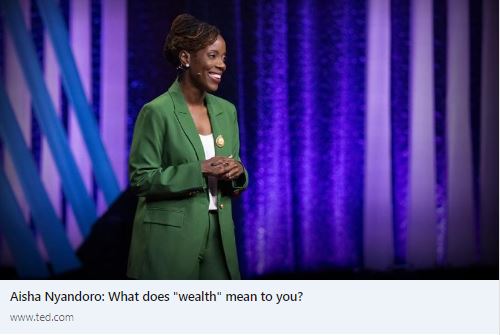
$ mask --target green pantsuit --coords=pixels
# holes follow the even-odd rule
[[[218,186],[217,205],[218,209],[215,214],[208,214],[209,205],[207,181],[201,172],[201,162],[205,160],[204,151],[199,135],[185,101],[177,80],[165,93],[145,105],[137,116],[129,160],[130,186],[136,190],[139,198],[134,221],[127,273],[129,277],[140,279],[198,279],[203,277],[204,263],[200,258],[206,247],[207,227],[219,226],[220,240],[229,278],[240,279],[232,214],[231,197],[238,194],[248,185],[248,176],[246,171],[235,181],[219,181]],[[223,99],[207,93],[205,100],[208,111],[214,138],[223,137],[223,145],[215,145],[215,155],[220,156],[231,156],[239,161],[239,137],[236,110],[233,104]],[[218,223],[211,224],[210,215],[216,215]]]

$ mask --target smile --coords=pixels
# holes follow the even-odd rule
[[[217,82],[218,84],[221,80],[221,76],[222,78],[221,74],[217,73],[209,72],[208,76],[213,80]]]

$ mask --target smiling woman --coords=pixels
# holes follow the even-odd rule
[[[181,14],[174,20],[164,46],[164,56],[179,70],[177,79],[165,93],[144,105],[137,119],[129,159],[130,181],[139,198],[134,223],[127,274],[132,278],[145,279],[240,279],[231,207],[231,197],[239,194],[248,184],[247,173],[239,158],[239,137],[236,110],[232,103],[208,93],[217,91],[225,70],[226,47],[225,42],[218,29],[187,14]]]

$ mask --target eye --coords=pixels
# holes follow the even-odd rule
[[[211,59],[215,59],[216,57],[216,55],[212,53],[213,54],[209,54],[208,57]]]

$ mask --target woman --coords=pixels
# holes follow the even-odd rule
[[[231,198],[247,187],[248,176],[239,158],[239,137],[236,110],[232,103],[208,93],[217,90],[226,67],[226,45],[218,29],[187,14],[176,16],[165,42],[164,55],[179,71],[177,79],[166,92],[145,105],[139,114],[136,122],[129,160],[131,186],[137,190],[139,198],[133,229],[128,268],[128,275],[133,278],[144,279],[240,279],[231,209]]]

